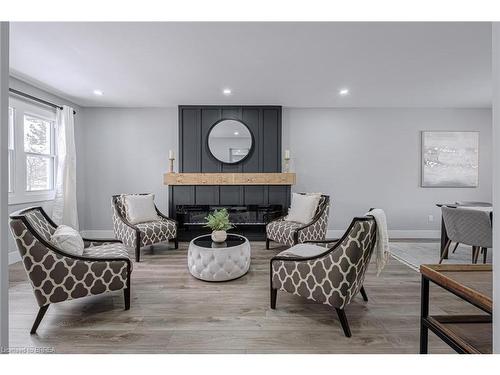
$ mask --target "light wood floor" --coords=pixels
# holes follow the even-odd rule
[[[353,336],[349,338],[344,337],[335,312],[326,306],[316,304],[283,292],[278,293],[277,311],[269,309],[269,259],[280,250],[265,250],[263,242],[252,242],[252,266],[248,274],[237,280],[220,283],[209,283],[197,280],[189,274],[186,264],[186,243],[181,243],[179,251],[159,249],[145,251],[141,263],[135,264],[132,276],[132,302],[130,311],[124,311],[122,293],[117,292],[51,305],[36,335],[30,335],[29,331],[38,309],[21,263],[10,266],[10,347],[39,347],[58,353],[418,353],[420,280],[418,273],[392,258],[380,278],[375,276],[373,264],[369,269],[365,283],[369,299],[366,304],[359,296],[346,310]],[[432,289],[431,313],[464,313],[476,310],[433,285]],[[430,353],[452,353],[450,349],[430,332]]]

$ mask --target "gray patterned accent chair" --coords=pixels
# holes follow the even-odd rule
[[[359,292],[366,302],[368,299],[363,285],[366,271],[372,255],[376,239],[376,221],[372,216],[354,218],[346,232],[340,240],[311,241],[307,243],[297,245],[280,253],[270,260],[270,280],[271,308],[275,310],[278,289],[313,301],[331,306],[336,310],[345,335],[351,338],[351,333],[344,309]],[[326,245],[326,248],[312,243]]]
[[[296,244],[308,241],[322,240],[326,237],[330,204],[330,197],[326,195],[322,195],[320,200],[314,217],[310,223],[304,224],[285,220],[286,215],[275,220],[267,224],[266,229],[266,249],[270,249],[270,240],[290,247]]]
[[[10,228],[35,295],[36,300],[39,306],[39,311],[31,330],[31,334],[35,333],[48,308],[51,304],[112,291],[124,290],[125,310],[130,309],[130,298],[132,263],[125,247],[119,240],[96,240],[84,239],[84,251],[82,256],[70,255],[54,245],[50,240],[57,227],[41,207],[31,207],[10,214]]]
[[[112,196],[113,224],[115,237],[123,242],[127,246],[135,249],[136,261],[140,263],[140,251],[141,247],[152,245],[162,242],[172,240],[174,241],[174,248],[178,249],[177,228],[177,222],[161,213],[155,204],[155,208],[158,215],[158,220],[139,224],[131,224],[127,219],[126,213],[125,198],[126,194]],[[148,193],[142,193],[139,195],[144,195]]]

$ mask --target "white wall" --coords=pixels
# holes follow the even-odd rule
[[[8,336],[9,325],[8,286],[9,288],[8,269],[7,238],[8,234],[7,219],[6,213],[8,192],[7,153],[8,103],[9,40],[9,23],[5,22],[0,22],[0,210],[1,214],[0,221],[0,349],[8,348],[9,344],[9,334]]]
[[[85,202],[79,204],[82,210],[81,228],[88,230],[112,230],[111,201],[112,194],[146,192],[155,193],[155,201],[160,210],[167,212],[168,190],[163,183],[163,174],[169,170],[168,149],[175,150],[177,156],[178,133],[177,108],[153,108],[131,109],[109,108],[84,108],[83,113],[84,123],[83,154],[79,155],[84,159],[84,182],[82,187],[85,191]]]
[[[325,192],[331,196],[333,205],[330,216],[329,230],[344,231],[353,216],[364,214],[369,207],[379,207],[386,210],[391,235],[395,237],[437,237],[440,224],[440,212],[434,203],[461,200],[492,201],[491,158],[491,110],[487,109],[288,109],[283,110],[283,147],[292,150],[292,168],[297,174],[297,183],[293,191]],[[480,179],[478,188],[420,188],[420,130],[480,130]],[[428,215],[434,215],[434,222],[428,222]]]

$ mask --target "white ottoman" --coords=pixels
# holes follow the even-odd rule
[[[205,235],[197,237],[190,242],[188,252],[188,267],[191,274],[197,278],[206,281],[225,281],[235,279],[242,276],[248,272],[250,264],[251,254],[250,243],[245,237],[234,234],[228,234],[225,242],[220,244],[212,242],[211,235]]]

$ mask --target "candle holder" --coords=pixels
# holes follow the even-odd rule
[[[285,159],[284,173],[289,173],[290,169],[289,167],[289,163],[290,159]]]
[[[284,173],[289,173],[290,171],[290,152],[289,150],[285,150],[284,159],[285,163],[284,168]]]
[[[174,173],[174,162],[175,158],[169,158],[170,164],[169,171],[170,173]]]
[[[174,168],[175,152],[173,150],[169,150],[169,156],[170,166],[169,171],[170,173],[174,173]]]

